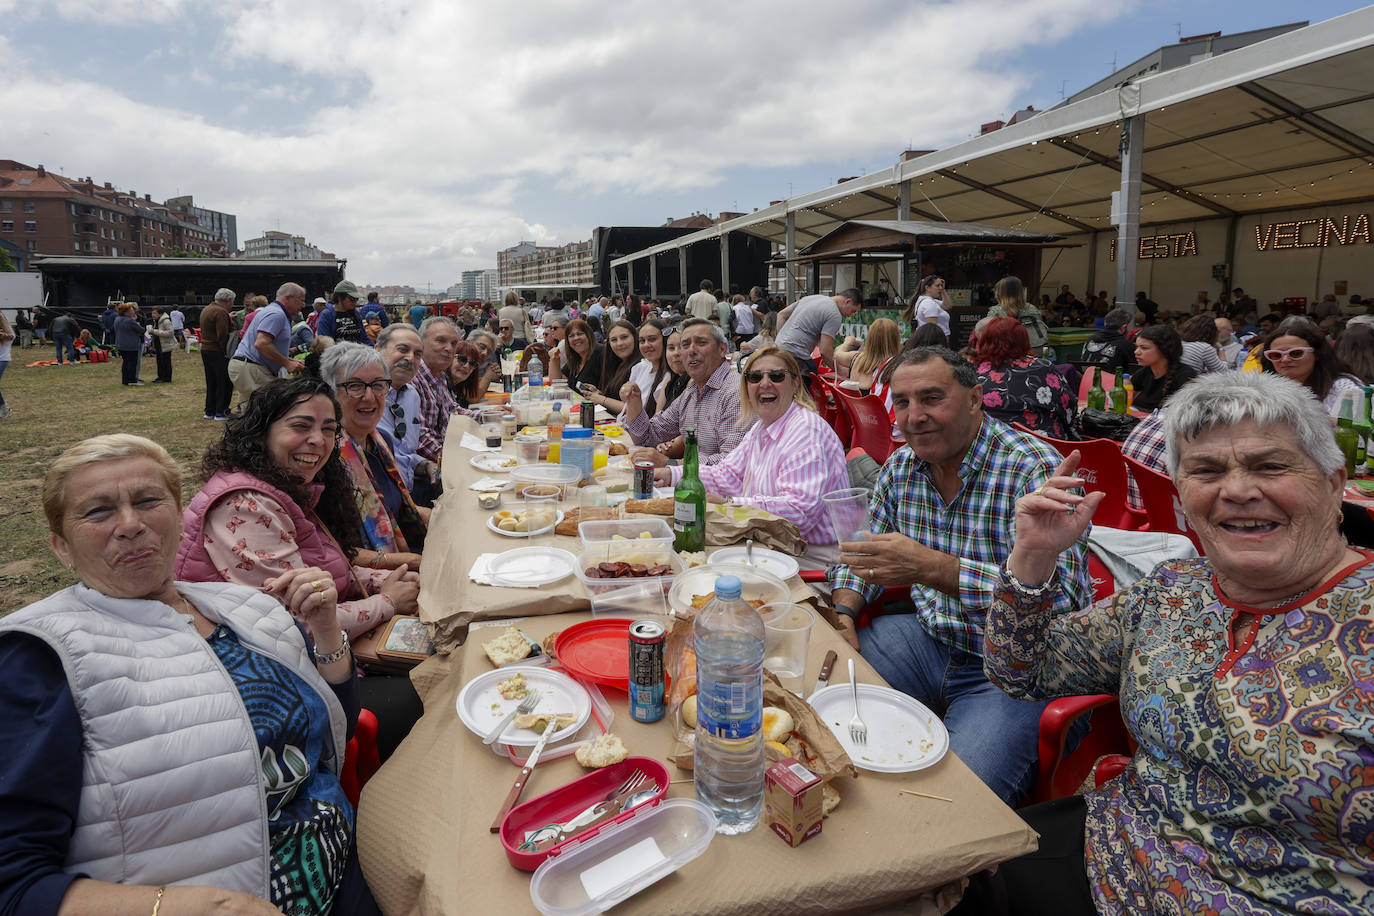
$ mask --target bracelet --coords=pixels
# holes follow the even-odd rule
[[[1039,586],[1031,587],[1019,581],[1010,571],[1005,561],[1001,566],[1000,572],[1004,582],[1009,585],[1019,598],[1029,601],[1039,601],[1046,597],[1058,587],[1058,572],[1057,568],[1048,581]]]
[[[375,555],[370,565],[372,569],[378,569],[382,568],[381,565],[383,559],[386,555],[385,551],[378,550]]]
[[[325,654],[317,654],[316,659],[317,665],[329,665],[341,660],[350,652],[350,644],[346,631],[340,630],[341,642],[340,647],[332,652]]]
[[[166,889],[165,885],[157,888],[155,900],[151,915],[152,916],[158,916],[161,901]]]

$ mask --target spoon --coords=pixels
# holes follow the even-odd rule
[[[658,785],[651,785],[643,789],[628,797],[621,807],[620,813],[626,812],[651,799],[658,793],[659,789]]]
[[[613,805],[594,819],[581,825],[572,831],[560,831],[555,835],[533,843],[531,849],[536,852],[543,851],[602,824],[652,799],[659,792],[659,787],[654,783],[627,797],[623,803],[617,807]]]

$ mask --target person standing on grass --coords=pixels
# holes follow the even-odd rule
[[[107,307],[102,313],[100,319],[100,323],[102,330],[102,337],[101,341],[102,345],[109,345],[113,344],[113,330],[115,321],[118,316],[113,306],[107,303]]]
[[[203,309],[200,316],[200,348],[206,387],[203,419],[226,421],[233,388],[229,378],[226,349],[231,330],[230,310],[235,298],[234,291],[222,287],[216,293],[212,303]]]
[[[157,371],[154,383],[170,383],[172,379],[172,351],[176,348],[175,333],[170,315],[160,307],[153,307],[153,323],[149,329],[153,342]]]
[[[2,379],[5,370],[10,362],[12,345],[16,335],[9,322],[1,311],[0,314],[0,379]],[[3,396],[3,391],[0,391],[0,419],[10,416],[10,409]]]
[[[114,344],[122,359],[121,370],[121,380],[123,385],[143,386],[143,382],[138,379],[138,364],[144,332],[143,327],[135,317],[135,305],[129,302],[121,302],[116,307],[117,316],[114,328]]]
[[[28,349],[33,347],[34,331],[33,319],[28,308],[18,308],[16,312],[15,328],[19,336],[21,349]]]
[[[273,302],[254,312],[252,319],[246,323],[239,345],[230,360],[229,376],[239,396],[239,410],[244,409],[254,391],[274,380],[279,369],[292,373],[304,371],[305,363],[288,357],[292,318],[300,312],[305,303],[305,289],[298,284],[289,281],[280,287]]]
[[[185,317],[183,312],[177,307],[173,307],[169,314],[175,338],[178,345],[185,346]]]
[[[74,364],[77,360],[75,350],[75,338],[79,333],[80,329],[76,320],[67,314],[61,314],[52,320],[51,331],[56,349],[56,362],[62,365],[64,350],[68,353],[68,361]]]

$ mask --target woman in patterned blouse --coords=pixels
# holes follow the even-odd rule
[[[1055,913],[1374,913],[1374,623],[1372,554],[1348,547],[1338,530],[1345,469],[1322,405],[1299,384],[1271,374],[1215,373],[1199,378],[1173,397],[1166,419],[1167,465],[1186,515],[1207,550],[1204,558],[1166,562],[1122,593],[1072,614],[1051,619],[1055,560],[1083,531],[1104,493],[1080,495],[1075,452],[1043,488],[1018,500],[1015,540],[985,630],[985,667],[990,678],[1014,696],[1042,697],[1109,692],[1119,695],[1125,724],[1140,747],[1128,769],[1096,791],[1023,811],[1042,836],[1040,852],[1004,865],[992,881],[975,880],[963,905],[967,912],[1021,912],[1053,900]]]
[[[1056,439],[1072,438],[1071,430],[1077,407],[1077,395],[1049,361],[1032,356],[1028,331],[1017,319],[1008,317],[992,318],[977,337],[976,367],[983,390],[983,407],[986,414],[1008,424],[1016,422]]]

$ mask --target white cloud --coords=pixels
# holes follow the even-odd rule
[[[909,141],[931,148],[961,139],[980,122],[1022,106],[1034,50],[1125,12],[1126,5],[1084,0],[926,2],[859,0],[842,8],[817,0],[780,5],[711,1],[677,8],[656,3],[541,2],[516,6],[423,0],[255,0],[219,7],[168,0],[58,0],[51,8],[62,20],[170,23],[215,16],[214,72],[148,54],[143,64],[150,80],[189,79],[233,96],[228,111],[186,111],[137,99],[97,83],[94,72],[79,80],[43,69],[41,48],[0,55],[0,78],[25,106],[6,113],[6,156],[56,165],[161,196],[190,191],[204,205],[238,213],[241,239],[279,225],[350,258],[350,274],[364,280],[448,283],[459,270],[494,264],[495,251],[525,237],[545,243],[583,239],[598,219],[593,205],[567,204],[605,194],[623,197],[708,192],[736,168],[789,170],[834,161],[886,166]],[[580,211],[578,226],[541,223],[540,200],[556,198],[559,212]],[[661,205],[647,200],[645,222],[659,222]],[[245,127],[258,105],[272,115]]]

